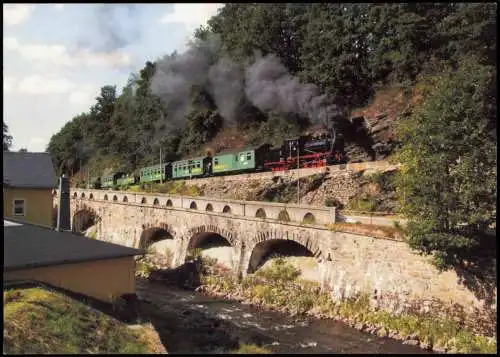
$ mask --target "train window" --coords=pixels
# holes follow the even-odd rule
[[[245,155],[244,154],[240,154],[240,161],[243,161],[241,162],[245,161]]]
[[[196,165],[197,168],[200,168],[201,167],[199,161]]]
[[[252,157],[251,153],[247,153],[247,158],[246,158],[248,161],[252,159]]]
[[[217,165],[218,165],[218,158],[215,158],[214,160],[214,164]]]

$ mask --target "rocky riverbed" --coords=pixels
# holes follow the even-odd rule
[[[274,353],[400,353],[404,354],[429,353],[416,346],[406,345],[401,342],[388,338],[381,338],[358,330],[340,322],[297,316],[293,317],[274,311],[267,311],[231,300],[225,300],[209,297],[194,291],[185,290],[166,285],[160,282],[155,282],[139,279],[137,283],[137,291],[141,316],[150,320],[158,333],[162,342],[170,353],[219,353],[231,351],[244,344],[258,345]]]
[[[485,352],[496,351],[496,338],[483,336],[448,318],[439,318],[435,315],[414,313],[410,314],[396,315],[383,311],[374,310],[370,306],[369,297],[362,295],[355,299],[343,302],[335,302],[319,288],[318,283],[297,279],[298,270],[284,261],[278,264],[281,259],[276,260],[271,266],[262,268],[254,275],[238,283],[229,273],[228,269],[206,258],[188,263],[174,269],[161,268],[169,265],[168,261],[160,261],[158,255],[139,260],[138,276],[145,278],[153,284],[178,291],[178,288],[187,289],[185,293],[191,294],[194,290],[204,295],[196,295],[198,300],[203,297],[211,301],[218,301],[212,305],[223,306],[227,302],[236,306],[245,306],[256,311],[268,310],[264,313],[275,314],[281,318],[302,321],[309,321],[316,326],[339,324],[347,328],[352,328],[365,335],[371,335],[373,339],[390,339],[396,344],[416,347],[420,350],[439,352]],[[191,315],[192,311],[185,314]],[[261,325],[260,321],[254,322]]]

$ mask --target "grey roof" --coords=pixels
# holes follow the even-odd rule
[[[3,151],[3,179],[4,185],[15,187],[38,188],[55,188],[57,184],[56,176],[51,158],[48,153],[18,152],[9,152]]]
[[[136,249],[102,241],[96,240],[67,232],[61,232],[24,223],[19,224],[10,222],[4,220],[4,271],[25,269],[39,267],[116,258],[146,254],[144,250]]]

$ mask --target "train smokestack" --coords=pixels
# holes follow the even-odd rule
[[[57,222],[56,231],[68,231],[71,229],[70,210],[70,191],[69,180],[64,173],[59,180],[59,200],[57,216]]]

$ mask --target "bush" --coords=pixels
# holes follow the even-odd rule
[[[365,196],[365,197],[354,198],[350,200],[348,204],[348,208],[354,211],[371,212],[375,211],[376,207],[376,201],[373,197],[369,197]]]
[[[301,272],[282,258],[277,258],[279,259],[274,260],[272,266],[268,268],[258,271],[256,275],[268,279],[272,281],[278,281],[287,282],[294,281],[300,276]]]
[[[336,198],[330,198],[330,197],[325,199],[325,203],[324,203],[326,207],[335,207],[339,209],[340,209],[344,208],[344,204],[341,202]]]

